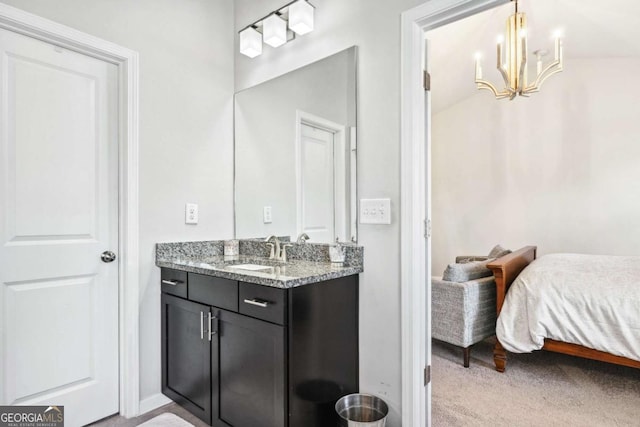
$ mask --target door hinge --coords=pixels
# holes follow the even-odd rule
[[[431,89],[431,80],[430,73],[425,70],[424,72],[423,70],[423,86],[425,91],[430,91]]]
[[[424,222],[424,237],[427,238],[431,238],[431,234],[432,230],[431,221],[430,219],[425,219]]]
[[[424,386],[426,386],[430,383],[431,379],[431,366],[429,365],[424,368]]]

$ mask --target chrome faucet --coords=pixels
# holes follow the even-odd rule
[[[304,232],[298,236],[296,244],[303,244],[308,240],[311,238]]]
[[[271,247],[271,250],[269,258],[274,259],[280,261],[287,262],[287,256],[286,247],[293,247],[293,244],[280,242],[276,235],[271,235],[265,239],[266,244]],[[270,242],[273,238],[273,243]]]
[[[274,246],[270,247],[272,248],[269,259],[279,259],[281,255],[280,252],[280,242],[276,235],[270,235],[264,240],[269,244]],[[270,243],[273,238],[274,242],[275,243]]]

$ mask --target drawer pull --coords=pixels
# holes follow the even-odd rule
[[[176,286],[184,282],[179,281],[165,280],[163,278],[162,283],[163,284],[174,286]]]
[[[200,338],[201,340],[204,339],[204,312],[201,311],[200,314]]]
[[[245,303],[257,306],[264,308],[267,308],[269,304],[269,302],[267,301],[255,299],[244,299],[244,303]]]
[[[208,327],[209,331],[208,336],[209,341],[212,341],[212,336],[217,334],[218,324],[218,318],[217,316],[213,316],[211,312],[209,312],[208,315]],[[212,324],[214,320],[215,322],[215,329],[213,329],[213,325]]]

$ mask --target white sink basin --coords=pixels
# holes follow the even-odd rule
[[[264,270],[268,270],[272,268],[273,267],[268,266],[253,264],[239,264],[237,265],[231,265],[227,268],[239,269],[255,271]]]

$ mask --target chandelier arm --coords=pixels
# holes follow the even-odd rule
[[[483,89],[490,90],[496,97],[500,94],[499,93],[497,89],[494,85],[489,82],[484,80],[476,79],[475,83],[478,89]]]
[[[505,98],[511,96],[511,91],[507,90],[502,91],[498,91],[496,87],[491,83],[485,80],[476,79],[475,84],[476,82],[477,89],[485,89],[491,91],[497,99]]]
[[[501,66],[499,67],[498,68],[498,72],[499,71],[502,77],[506,88],[509,88],[510,86],[508,74],[506,69],[502,66]]]
[[[534,83],[527,88],[536,89],[536,92],[540,88],[545,81],[551,76],[555,74],[563,71],[563,66],[562,61],[554,61],[544,68],[542,72],[538,74],[538,75]]]
[[[496,67],[500,73],[503,79],[506,88],[510,88],[509,80],[506,68],[504,68],[503,54],[502,49],[502,43],[498,43],[497,46],[497,60]]]
[[[563,52],[562,39],[557,38],[555,42],[555,60],[548,65],[540,72],[538,74],[534,83],[530,86],[531,92],[538,91],[544,82],[551,76],[559,72],[563,71]]]
[[[527,50],[527,39],[526,34],[523,35],[519,34],[520,40],[521,57],[519,70],[518,75],[518,79],[517,92],[520,93],[526,88],[527,84],[525,80],[525,76],[526,72],[528,59]],[[526,25],[524,29],[519,30],[521,31],[526,31]],[[523,21],[525,19],[523,14]]]
[[[527,61],[526,57],[524,54],[523,57],[521,61],[518,79],[518,86],[516,90],[516,92],[522,92],[526,86],[526,82],[524,82],[524,74],[526,69]]]

